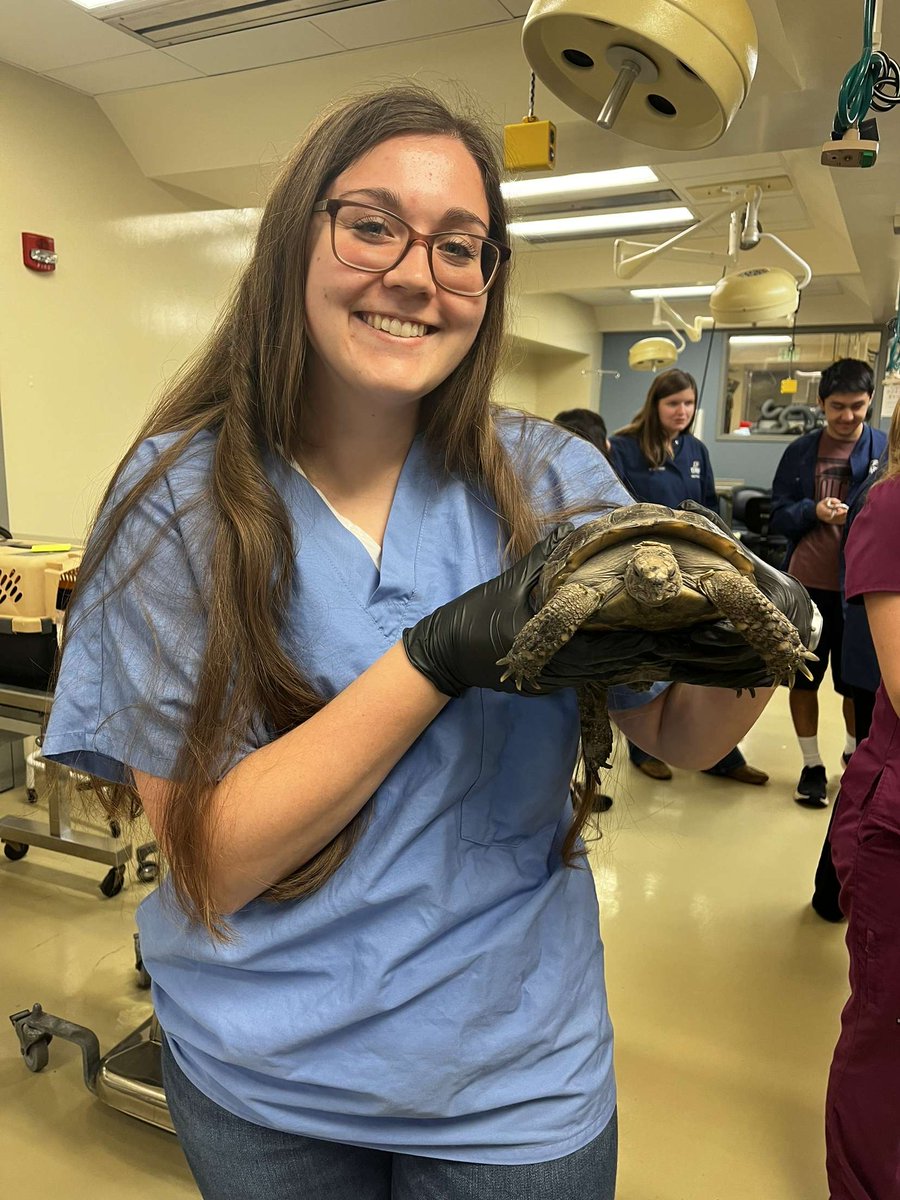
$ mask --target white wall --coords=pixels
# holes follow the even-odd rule
[[[182,200],[145,178],[93,99],[0,62],[0,213],[5,251],[0,258],[0,401],[10,522],[14,534],[79,540],[105,483],[163,383],[202,339],[227,293],[236,268],[247,249],[254,216],[239,210],[189,211]],[[21,231],[54,236],[60,264],[53,275],[29,271],[21,261]]]

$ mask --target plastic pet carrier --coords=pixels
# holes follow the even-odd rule
[[[0,682],[26,688],[47,689],[55,660],[58,624],[72,592],[83,552],[70,547],[8,540],[0,543]]]

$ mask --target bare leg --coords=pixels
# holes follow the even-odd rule
[[[856,719],[855,710],[852,698],[848,697],[843,697],[842,704],[843,716],[846,730],[850,737],[856,737]]]
[[[794,689],[789,694],[789,702],[792,719],[797,737],[817,737],[819,709],[817,692]]]

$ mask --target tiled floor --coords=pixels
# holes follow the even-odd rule
[[[801,765],[782,690],[743,745],[749,760],[773,776],[761,789],[678,770],[670,783],[655,783],[622,762],[609,785],[617,800],[592,860],[601,896],[611,1006],[618,1036],[621,1154],[619,1200],[826,1200],[821,1113],[828,1065],[848,987],[843,927],[824,924],[808,907],[811,879],[829,814],[799,808],[790,799]],[[106,1051],[145,1019],[150,1007],[133,968],[133,909],[147,888],[133,881],[115,899],[103,899],[96,888],[105,868],[34,849],[18,864],[0,857],[0,1193],[11,1200],[119,1200],[128,1195],[170,1200],[197,1195],[174,1137],[101,1105],[84,1087],[79,1053],[73,1045],[54,1040],[47,1069],[36,1075],[24,1069],[7,1015],[38,1001],[49,1011],[92,1027]],[[837,698],[823,693],[822,746],[834,787],[843,744]],[[0,813],[26,810],[22,792],[0,795]]]

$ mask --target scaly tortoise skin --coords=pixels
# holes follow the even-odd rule
[[[617,509],[576,529],[553,548],[532,598],[537,613],[519,632],[508,655],[500,660],[520,688],[524,680],[536,681],[546,663],[580,629],[599,631],[613,629],[672,630],[725,617],[764,660],[774,679],[792,686],[797,670],[812,678],[805,661],[816,659],[803,645],[795,627],[755,585],[753,561],[742,547],[703,515],[644,502]],[[599,769],[607,767],[613,741],[603,684],[591,683],[579,688],[583,756],[589,772],[599,782]]]

